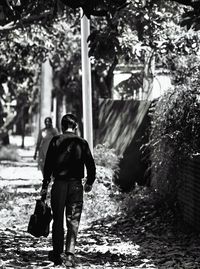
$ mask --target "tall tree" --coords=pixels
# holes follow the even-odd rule
[[[138,64],[142,63],[144,67],[144,77],[151,82],[147,82],[147,94],[151,84],[153,75],[152,70],[152,63],[151,59],[155,58],[156,64],[161,63],[171,68],[170,61],[173,63],[171,55],[175,58],[176,51],[172,47],[178,48],[178,43],[183,44],[186,39],[184,38],[176,40],[170,36],[170,22],[174,25],[180,23],[180,19],[191,10],[196,12],[198,7],[194,3],[195,1],[189,1],[189,5],[181,1],[173,1],[151,0],[142,1],[134,0],[130,1],[127,7],[124,0],[113,1],[109,0],[84,1],[61,1],[57,0],[51,1],[30,1],[16,0],[10,1],[5,0],[1,2],[0,29],[1,46],[0,60],[1,70],[9,73],[8,78],[12,75],[12,79],[9,79],[9,89],[13,98],[20,98],[37,102],[37,93],[38,89],[37,84],[41,63],[46,57],[51,50],[52,62],[55,70],[55,74],[60,74],[56,68],[56,61],[62,58],[65,63],[65,68],[70,69],[68,78],[65,78],[65,85],[73,85],[73,87],[69,86],[69,90],[79,88],[80,84],[78,67],[74,71],[75,65],[71,64],[79,57],[80,49],[79,45],[71,51],[70,48],[74,47],[77,41],[74,37],[75,33],[79,34],[80,29],[79,22],[80,16],[79,7],[81,7],[87,16],[92,19],[92,30],[91,35],[88,40],[90,45],[90,56],[93,57],[93,72],[95,84],[98,89],[98,96],[109,98],[112,97],[112,88],[114,71],[118,63],[127,64]],[[61,16],[65,23],[67,19],[68,27],[64,26],[60,21]],[[183,9],[180,3],[185,5],[187,9]],[[77,74],[73,80],[72,72]],[[74,25],[74,28],[70,28],[69,24]],[[74,53],[78,56],[73,58]]]

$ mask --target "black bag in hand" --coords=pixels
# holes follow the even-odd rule
[[[33,215],[31,215],[28,226],[28,233],[32,234],[33,236],[38,237],[42,236],[47,237],[49,234],[49,228],[52,217],[51,209],[44,200],[40,199],[35,201],[37,202],[36,203],[35,210]]]

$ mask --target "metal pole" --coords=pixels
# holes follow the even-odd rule
[[[82,70],[82,91],[83,113],[83,125],[84,137],[87,141],[90,147],[91,151],[93,151],[93,133],[92,114],[92,99],[91,72],[91,68],[90,61],[88,55],[88,48],[87,39],[90,33],[90,23],[86,16],[84,14],[81,19],[81,48]]]
[[[51,101],[52,87],[53,89],[52,82],[52,68],[50,64],[49,60],[48,60],[42,64],[41,90],[41,94],[40,99],[41,97],[40,104],[40,126],[42,127],[44,124],[44,119],[47,117],[51,117]]]

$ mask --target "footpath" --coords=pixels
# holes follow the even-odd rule
[[[156,269],[200,269],[200,235],[184,233],[177,230],[174,225],[174,221],[170,213],[162,214],[162,208],[156,207],[138,192],[137,197],[141,201],[129,217],[113,216],[100,219],[90,222],[83,217],[81,224],[76,252],[76,268],[94,268],[101,269],[118,268],[137,269],[141,268]],[[35,205],[35,201],[39,196],[39,192],[42,180],[41,173],[37,168],[36,162],[32,160],[33,152],[33,148],[23,150],[19,148],[18,151],[21,158],[20,162],[10,162],[6,161],[0,163],[0,269],[23,268],[29,269],[38,268],[66,268],[63,266],[54,267],[53,263],[47,260],[48,252],[51,249],[51,234],[46,238],[35,238],[27,233],[27,227],[30,216],[33,212]]]

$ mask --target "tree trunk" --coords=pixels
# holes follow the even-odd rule
[[[22,139],[21,148],[24,148],[25,146],[25,140],[24,142],[25,138],[25,115],[24,111],[25,113],[25,108],[23,108],[23,114],[21,118],[21,137]]]
[[[94,86],[93,88],[97,90],[100,98],[106,98],[104,99],[111,98],[112,98],[113,83],[114,75],[114,70],[118,63],[118,61],[117,57],[115,57],[113,62],[107,71],[107,73],[106,75],[102,75],[104,74],[98,72],[98,70],[94,69],[92,71],[92,79]]]
[[[155,60],[154,51],[151,49],[150,49],[145,52],[145,57],[143,73],[143,85],[142,100],[150,100],[151,94],[153,89],[153,85],[155,69]]]
[[[25,135],[23,126],[20,128],[22,128],[21,131],[22,131],[21,136],[21,148],[23,149],[25,146],[25,141],[24,143],[25,137]],[[22,124],[23,124],[23,123],[22,122]]]
[[[66,113],[66,104],[64,103],[65,101],[65,99],[63,95],[62,94],[58,94],[56,98],[57,98],[56,117],[56,126],[61,133],[61,120],[62,116]]]
[[[8,132],[6,132],[1,139],[2,141],[2,145],[4,145],[5,146],[10,144],[10,141]]]

